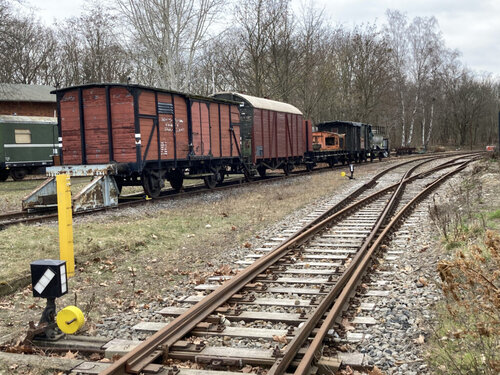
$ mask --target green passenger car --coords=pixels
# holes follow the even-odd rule
[[[54,164],[54,161],[59,155],[57,118],[53,117],[18,116],[4,115],[0,115],[0,181],[4,181],[10,176],[15,180],[21,180],[29,173],[44,173],[44,168]]]

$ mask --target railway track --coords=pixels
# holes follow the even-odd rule
[[[436,160],[414,161],[400,181],[394,184],[396,168],[403,169],[402,165],[394,166],[378,175],[340,203],[333,205],[326,204],[285,231],[281,237],[273,238],[237,264],[244,268],[231,277],[219,276],[211,278],[208,283],[196,286],[197,294],[180,299],[177,306],[164,308],[160,313],[172,320],[169,324],[141,324],[136,329],[157,332],[112,364],[87,362],[80,365],[74,372],[112,374],[156,373],[163,374],[217,374],[224,369],[230,374],[239,372],[243,367],[255,373],[282,374],[293,372],[298,375],[312,373],[321,359],[322,343],[371,263],[373,255],[413,206],[447,178],[463,169],[472,159],[464,160],[462,155],[424,170],[424,163],[437,164]],[[104,351],[102,342],[92,346],[71,339],[56,350]],[[376,192],[370,195],[370,189],[383,174],[395,174],[380,184]],[[198,370],[182,368],[182,361],[191,361],[204,369]],[[262,345],[239,347],[242,338]],[[372,308],[371,304],[363,304],[358,307],[364,311]],[[43,347],[49,343],[38,342]],[[348,361],[339,357],[336,361]]]
[[[102,208],[73,213],[74,216],[90,215],[99,212],[121,209],[142,204],[153,204],[155,202],[167,199],[175,199],[202,194],[212,191],[231,189],[242,184],[259,184],[272,182],[280,179],[301,176],[312,172],[304,170],[292,172],[291,176],[286,176],[282,174],[269,174],[263,179],[257,179],[250,181],[245,181],[244,177],[238,177],[225,180],[223,184],[212,189],[206,188],[204,184],[197,184],[184,187],[180,193],[172,189],[167,189],[162,192],[161,196],[153,200],[146,199],[144,194],[136,194],[121,196],[118,207],[110,208]],[[58,218],[57,209],[49,209],[42,211],[24,211],[8,212],[0,215],[0,229],[19,224],[35,224],[52,221]],[[312,173],[322,173],[330,171],[333,169],[340,169],[345,168],[344,164],[333,167],[319,168],[314,169]],[[423,158],[428,158],[431,156],[427,156]]]

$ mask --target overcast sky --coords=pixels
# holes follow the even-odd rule
[[[500,42],[496,39],[500,37],[500,0],[314,0],[319,7],[324,6],[328,17],[335,23],[339,23],[351,27],[357,24],[377,21],[378,26],[385,21],[385,9],[397,9],[407,14],[410,19],[416,16],[436,16],[448,48],[457,49],[462,53],[461,60],[470,68],[478,72],[491,72],[500,78]],[[45,23],[50,24],[55,20],[60,20],[67,17],[79,15],[84,0],[26,0],[25,4],[30,4],[38,9],[36,13]],[[293,0],[293,4],[298,4],[302,0]]]

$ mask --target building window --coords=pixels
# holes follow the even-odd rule
[[[28,129],[15,129],[15,143],[18,144],[30,144],[31,142],[31,131]]]

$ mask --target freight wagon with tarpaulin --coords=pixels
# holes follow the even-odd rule
[[[62,145],[61,166],[47,169],[48,176],[64,173],[74,176],[95,176],[92,182],[74,198],[73,207],[75,211],[97,207],[115,205],[122,186],[142,186],[149,197],[157,197],[164,185],[164,180],[168,180],[175,190],[181,189],[184,178],[202,178],[207,186],[212,187],[221,182],[227,173],[250,173],[241,161],[239,141],[240,137],[238,104],[227,100],[204,97],[138,85],[112,84],[90,84],[65,88],[54,91],[57,97],[59,134]],[[23,209],[40,207],[43,197],[55,194],[54,182],[49,182],[23,201]]]
[[[45,173],[45,167],[53,165],[59,156],[57,119],[55,117],[27,116],[0,115],[0,181],[5,181],[10,175],[15,181],[22,180],[27,174],[38,173]]]
[[[239,102],[241,143],[241,149],[244,162],[256,169],[261,177],[265,176],[267,170],[282,169],[285,174],[289,174],[296,165],[304,164],[310,169],[315,165],[312,160],[306,162],[304,155],[311,147],[311,126],[309,121],[304,121],[302,112],[291,104],[281,102],[234,92],[224,92],[213,95],[213,97]]]

